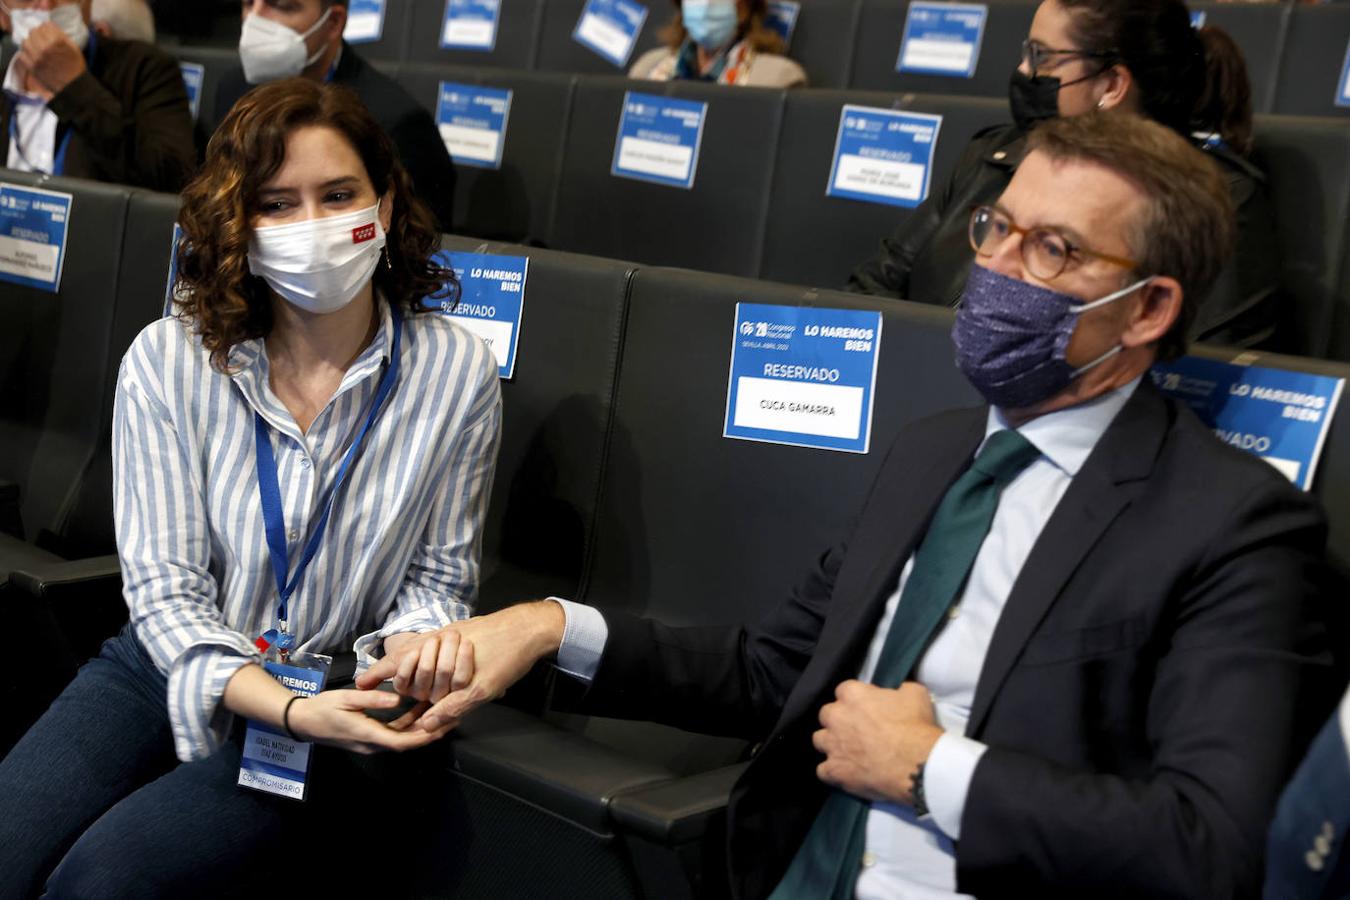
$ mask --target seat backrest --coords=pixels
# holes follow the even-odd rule
[[[591,540],[632,268],[620,262],[446,236],[442,245],[449,250],[530,257],[514,378],[502,382],[503,410],[502,439],[484,533],[480,608],[487,611],[521,600],[553,594],[570,597],[579,593],[583,562]]]
[[[202,46],[174,46],[171,51],[179,61],[201,65],[203,69],[203,81],[199,98],[198,135],[203,146],[228,111],[217,107],[218,92],[222,74],[240,66],[237,48]]]
[[[125,235],[129,190],[118,186],[0,170],[0,182],[72,194],[60,287],[56,294],[6,282],[0,283],[0,423],[0,479],[19,484],[22,521],[29,540],[58,527],[81,475],[96,451],[102,411],[113,389],[109,376],[110,339]]]
[[[1205,25],[1218,27],[1231,36],[1243,52],[1251,85],[1253,111],[1259,113],[1271,112],[1274,105],[1277,75],[1286,41],[1292,4],[1242,4],[1208,2],[1188,4],[1193,13],[1203,13]]]
[[[436,117],[441,82],[455,82],[512,91],[506,134],[500,168],[482,168],[457,159],[454,216],[456,233],[487,239],[530,244],[540,244],[547,236],[557,192],[568,120],[572,109],[573,77],[561,74],[447,66],[404,65],[397,81]]]
[[[179,195],[134,191],[130,195],[106,365],[108,390],[100,416],[100,432],[97,450],[82,475],[69,504],[54,531],[54,550],[71,559],[114,552],[115,546],[112,499],[111,441],[113,396],[122,359],[134,338],[149,324],[162,316],[174,233],[180,205]]]
[[[818,88],[842,88],[848,84],[859,15],[859,0],[806,0],[801,6],[787,55],[801,65],[807,74],[808,86]]]
[[[1350,116],[1350,106],[1337,105],[1336,100],[1346,92],[1346,74],[1347,48],[1350,43],[1350,4],[1330,4],[1314,6],[1295,5],[1292,9],[1284,50],[1280,62],[1273,112],[1293,115]]]
[[[1350,298],[1344,289],[1346,243],[1350,238],[1350,124],[1331,119],[1284,116],[1257,116],[1253,159],[1267,174],[1281,258],[1282,321],[1278,325],[1283,347],[1298,355],[1350,359]]]
[[[784,91],[754,88],[729,89],[699,83],[634,81],[619,77],[585,76],[578,78],[568,130],[556,212],[550,232],[550,247],[660,265],[676,265],[750,276],[758,274],[774,152],[780,129]],[[707,104],[694,184],[691,190],[611,175],[616,138],[627,91],[673,97]]]
[[[587,602],[656,617],[674,624],[720,624],[749,620],[783,599],[824,550],[843,539],[885,454],[902,426],[926,414],[977,402],[978,398],[953,365],[948,310],[831,291],[820,291],[669,269],[642,269],[635,275],[592,557],[584,594]],[[877,310],[883,312],[870,453],[854,454],[722,438],[728,391],[728,367],[738,302]]]
[[[587,0],[546,0],[543,10],[535,68],[547,71],[603,75],[623,74],[645,52],[661,44],[658,33],[671,17],[671,6],[663,0],[640,0],[640,4],[647,8],[648,13],[625,65],[621,67],[575,40],[573,36]]]
[[[876,252],[879,241],[914,212],[911,208],[826,196],[841,113],[846,104],[899,109],[942,116],[930,179],[930,197],[940,191],[976,130],[1008,119],[1006,100],[926,95],[899,95],[878,92],[813,90],[788,93],[774,172],[761,278],[827,288],[841,287],[855,266]]]
[[[902,4],[889,0],[862,0],[849,86],[860,89],[934,93],[1007,98],[1009,77],[1020,61],[1020,47],[1028,32],[1037,4],[1024,0],[984,0],[988,8],[977,65],[971,78],[896,72],[908,10],[914,0]]]
[[[415,0],[411,3],[409,33],[405,62],[449,64],[471,66],[493,66],[518,69],[533,69],[540,19],[545,3],[541,0],[500,0],[494,43],[490,49],[441,48],[449,0]]]

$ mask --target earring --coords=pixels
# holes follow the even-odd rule
[[[392,261],[387,246],[382,250],[383,259],[386,269],[392,271]]]
[[[1104,101],[1101,99],[1099,99],[1096,104],[1096,109],[1101,111],[1104,107]]]

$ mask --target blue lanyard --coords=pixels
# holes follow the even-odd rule
[[[30,169],[41,172],[28,158],[19,139],[17,125],[17,104],[12,101],[10,110],[9,133],[11,143],[17,150],[20,156]],[[56,150],[52,170],[48,175],[59,176],[64,175],[67,154],[74,131],[68,127],[66,133]],[[97,53],[97,33],[90,29],[88,43],[85,52],[87,67],[91,69]]]
[[[256,469],[267,542],[279,594],[277,616],[282,633],[286,633],[288,602],[318,550],[340,490],[358,451],[397,379],[401,338],[401,313],[396,303],[390,303],[393,325],[391,360],[377,388],[370,411],[341,463],[336,479],[323,504],[323,511],[309,538],[295,571],[288,580],[288,553],[277,468],[266,423],[261,414],[255,412]]]

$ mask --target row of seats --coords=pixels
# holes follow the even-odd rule
[[[811,86],[1003,97],[1037,5],[1029,0],[986,0],[988,14],[975,71],[970,78],[895,72],[910,0],[802,0],[789,52],[806,70]],[[1256,112],[1307,115],[1347,115],[1350,107],[1336,103],[1344,88],[1344,63],[1350,36],[1350,5],[1194,3],[1191,10],[1230,33],[1247,56]],[[381,39],[359,46],[369,58],[400,62],[450,64],[590,74],[616,74],[617,66],[573,40],[572,35],[587,0],[507,0],[501,2],[495,47],[488,51],[444,49],[439,46],[447,0],[387,0]],[[659,43],[657,32],[671,14],[666,0],[645,0],[649,13],[629,61]],[[238,39],[238,21],[225,18],[217,29],[219,43],[229,45]]]
[[[385,69],[434,115],[443,81],[511,90],[513,92],[500,169],[459,165],[454,214],[456,232],[621,259],[829,288],[842,287],[853,267],[876,252],[880,240],[913,210],[826,196],[841,113],[850,104],[941,115],[931,187],[939,191],[975,131],[1008,119],[1006,100],[851,90],[755,90],[685,82],[635,82],[618,76],[580,76],[467,67],[385,64]],[[1280,245],[1285,297],[1278,349],[1301,355],[1350,360],[1350,273],[1345,264],[1350,236],[1350,125],[1328,118],[1261,116],[1257,118],[1255,161],[1268,174]],[[611,175],[618,124],[626,91],[640,91],[708,103],[695,184],[689,191]],[[203,109],[211,109],[221,69],[236,63],[230,51],[180,48],[179,58],[205,66]]]
[[[921,416],[978,400],[952,364],[947,310],[728,276],[654,267],[447,236],[447,249],[530,257],[516,374],[503,386],[503,439],[483,543],[482,610],[549,593],[663,618],[673,623],[725,623],[748,620],[781,600],[821,551],[841,536],[891,442],[905,425]],[[499,704],[471,717],[444,748],[451,777],[444,800],[468,822],[433,864],[445,866],[445,893],[460,897],[533,897],[545,882],[552,897],[718,897],[722,869],[718,814],[749,747],[661,727],[524,711]],[[59,543],[81,529],[110,537],[107,435],[115,365],[139,327],[154,318],[163,299],[177,198],[52,178],[43,185],[75,196],[63,283],[55,295],[6,286],[0,293],[5,406],[0,421],[0,478],[17,484],[30,537],[43,528]],[[737,303],[837,307],[879,311],[883,317],[870,453],[851,454],[724,439],[727,362]],[[23,631],[22,647],[48,670],[54,644],[33,634],[55,634],[76,658],[125,615],[107,559],[70,565],[46,557],[22,565],[8,583],[8,608],[44,621]],[[1332,556],[1343,570],[1350,556],[1350,420],[1343,414],[1331,428],[1315,487],[1330,516]],[[1347,377],[1350,365],[1245,353],[1243,361]],[[12,679],[5,689],[12,704],[32,692],[33,679]],[[32,177],[3,172],[0,180],[32,185]]]

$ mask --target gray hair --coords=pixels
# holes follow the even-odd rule
[[[153,43],[156,38],[154,16],[146,0],[92,0],[90,17],[92,22],[103,22],[108,26],[114,38],[121,40],[133,40]]]

